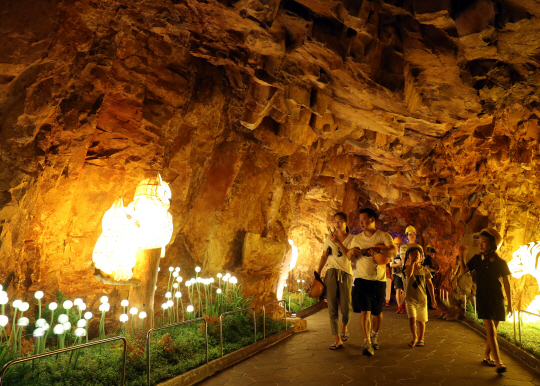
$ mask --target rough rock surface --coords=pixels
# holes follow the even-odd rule
[[[274,294],[281,272],[249,276],[264,265],[242,254],[247,234],[260,235],[286,247],[289,237],[300,248],[296,276],[307,278],[320,254],[328,219],[336,210],[345,210],[354,222],[358,207],[370,205],[383,211],[382,227],[399,234],[409,222],[419,223],[422,239],[441,251],[440,264],[448,274],[464,229],[466,240],[482,223],[495,227],[504,235],[503,255],[507,260],[518,246],[540,238],[538,144],[540,112],[540,4],[531,0],[428,1],[322,0],[141,0],[3,0],[0,15],[0,279],[10,279],[8,293],[21,295],[44,288],[48,300],[56,287],[70,296],[84,296],[93,309],[100,294],[108,293],[112,302],[127,295],[128,288],[104,286],[92,278],[91,251],[101,231],[101,217],[119,194],[127,204],[138,182],[160,172],[173,191],[174,236],[161,267],[180,266],[186,278],[198,264],[206,275],[225,270],[234,271],[251,293]],[[525,278],[512,284],[530,299],[538,292],[535,281]],[[157,286],[163,288],[167,279],[163,269]],[[274,256],[273,261],[283,263],[284,256]]]

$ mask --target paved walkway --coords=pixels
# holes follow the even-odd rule
[[[362,356],[362,340],[358,314],[354,314],[349,326],[351,336],[344,349],[332,351],[328,348],[333,341],[328,320],[328,309],[323,310],[307,318],[309,331],[296,334],[201,383],[205,386],[243,386],[261,384],[278,386],[307,385],[311,386],[356,385],[360,384],[382,386],[466,386],[487,385],[540,386],[540,375],[503,351],[503,360],[509,371],[504,375],[498,376],[493,368],[481,365],[486,341],[462,323],[444,321],[435,317],[440,311],[430,311],[430,320],[427,324],[425,340],[426,347],[409,348],[407,344],[411,338],[406,316],[395,314],[395,306],[385,310],[383,324],[379,338],[380,348],[373,357]]]

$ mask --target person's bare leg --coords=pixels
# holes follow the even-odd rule
[[[485,357],[485,359],[491,360],[491,349],[490,345],[486,344]],[[497,331],[499,323],[499,321],[493,321],[494,327],[495,336],[497,335]]]
[[[499,368],[505,366],[500,359],[500,354],[497,340],[496,335],[496,328],[494,323],[492,320],[484,319],[483,322],[486,328],[487,342],[488,347],[498,369]]]
[[[371,328],[371,312],[369,311],[362,311],[361,314],[360,321],[362,332],[364,339],[368,339],[370,338]]]
[[[346,324],[342,324],[342,333],[347,333],[348,331],[348,325]]]
[[[424,341],[425,327],[425,322],[418,321],[418,341]]]
[[[396,301],[398,305],[398,307],[400,306],[402,302],[401,303],[402,297],[401,299],[402,291],[401,289],[396,289]]]
[[[377,316],[373,316],[372,327],[372,332],[376,334],[378,334],[379,331],[382,323],[383,318],[383,314],[381,311],[381,314]]]
[[[409,324],[412,335],[412,341],[417,342],[417,332],[416,323],[416,319],[415,317],[411,317],[410,319],[409,317]]]

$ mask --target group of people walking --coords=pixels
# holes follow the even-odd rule
[[[406,228],[407,243],[397,236],[394,240],[389,233],[377,229],[376,224],[378,213],[368,207],[359,211],[359,222],[362,232],[356,235],[349,233],[346,214],[341,212],[334,214],[333,227],[326,239],[317,272],[321,274],[326,267],[324,275],[325,293],[329,310],[331,331],[336,340],[330,347],[331,351],[341,349],[349,337],[348,325],[352,312],[360,313],[360,324],[364,340],[363,355],[372,356],[380,348],[378,338],[383,318],[383,309],[390,301],[392,277],[394,284],[399,313],[407,312],[412,339],[407,345],[414,347],[424,347],[425,324],[428,320],[428,308],[435,309],[437,305],[432,280],[435,271],[432,258],[435,251],[431,244],[426,247],[427,255],[422,246],[416,243],[416,229],[411,226]],[[488,337],[483,364],[496,367],[498,374],[507,371],[500,358],[496,337],[498,323],[505,320],[504,298],[500,281],[502,279],[509,304],[508,313],[512,310],[510,288],[508,280],[509,270],[507,264],[496,252],[501,244],[501,237],[494,229],[486,228],[480,232],[479,239],[480,254],[475,255],[466,264],[465,259],[466,247],[460,247],[459,260],[462,274],[476,270],[478,318],[484,320]],[[341,313],[341,323],[339,323],[339,309]]]

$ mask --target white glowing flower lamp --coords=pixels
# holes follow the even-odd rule
[[[218,273],[217,276],[219,278],[221,278],[223,275],[220,273]]]
[[[168,300],[167,303],[168,307],[172,307],[174,306],[174,302],[172,300]]]
[[[47,323],[45,319],[42,318],[37,320],[36,321],[35,323],[36,327],[41,328]]]
[[[33,333],[33,336],[37,338],[42,337],[45,335],[45,330],[42,330],[44,329],[39,327],[35,329]]]
[[[132,307],[129,312],[130,312],[130,314],[134,315],[138,314],[138,309],[136,307]]]
[[[71,323],[69,322],[67,322],[63,324],[64,330],[67,331],[71,330]]]
[[[108,303],[108,297],[106,296],[102,296],[100,299],[101,303],[103,304]]]
[[[182,296],[181,292],[176,292],[175,295],[176,298],[181,298]]]
[[[80,319],[77,323],[77,328],[82,328],[86,327],[87,323],[87,320],[83,319]]]
[[[59,305],[55,302],[53,302],[49,304],[49,309],[52,311],[56,310],[58,306]]]
[[[86,336],[86,332],[85,328],[78,328],[74,331],[74,335],[77,337],[82,337]]]
[[[57,323],[63,324],[69,321],[69,319],[68,315],[64,314],[60,314],[62,315],[59,315],[57,321],[59,322]]]
[[[28,326],[29,324],[29,319],[25,317],[23,317],[19,319],[17,323],[18,326]]]
[[[181,268],[180,270],[180,267],[176,267],[175,270],[176,272],[180,272]]]
[[[87,320],[91,319],[93,315],[92,314],[91,312],[87,312],[84,314],[84,318]]]
[[[61,335],[65,333],[64,326],[61,324],[56,324],[53,329],[53,333],[57,335]]]
[[[7,316],[3,315],[0,315],[0,326],[5,327],[8,323],[9,320]]]
[[[15,300],[13,303],[13,307],[19,309],[21,304],[22,304],[22,301],[20,300]]]
[[[129,301],[127,300],[122,300],[121,302],[121,306],[123,307],[127,307],[129,305]]]
[[[67,310],[71,309],[72,308],[74,303],[70,300],[66,300],[63,304],[63,308]]]
[[[37,291],[34,295],[35,298],[38,299],[38,300],[43,298],[44,294],[42,291]]]
[[[78,306],[78,305],[83,303],[83,300],[81,298],[77,298],[73,301],[73,305]]]
[[[20,311],[24,312],[28,310],[29,308],[29,304],[26,302],[24,302],[20,304],[19,309]]]
[[[191,305],[190,304],[187,308],[187,312],[192,312],[194,311],[194,307]]]
[[[142,310],[139,314],[139,318],[142,319],[146,318],[147,317],[147,313],[143,311]]]
[[[129,316],[126,314],[121,314],[119,319],[121,323],[122,322],[127,322],[129,320]]]

